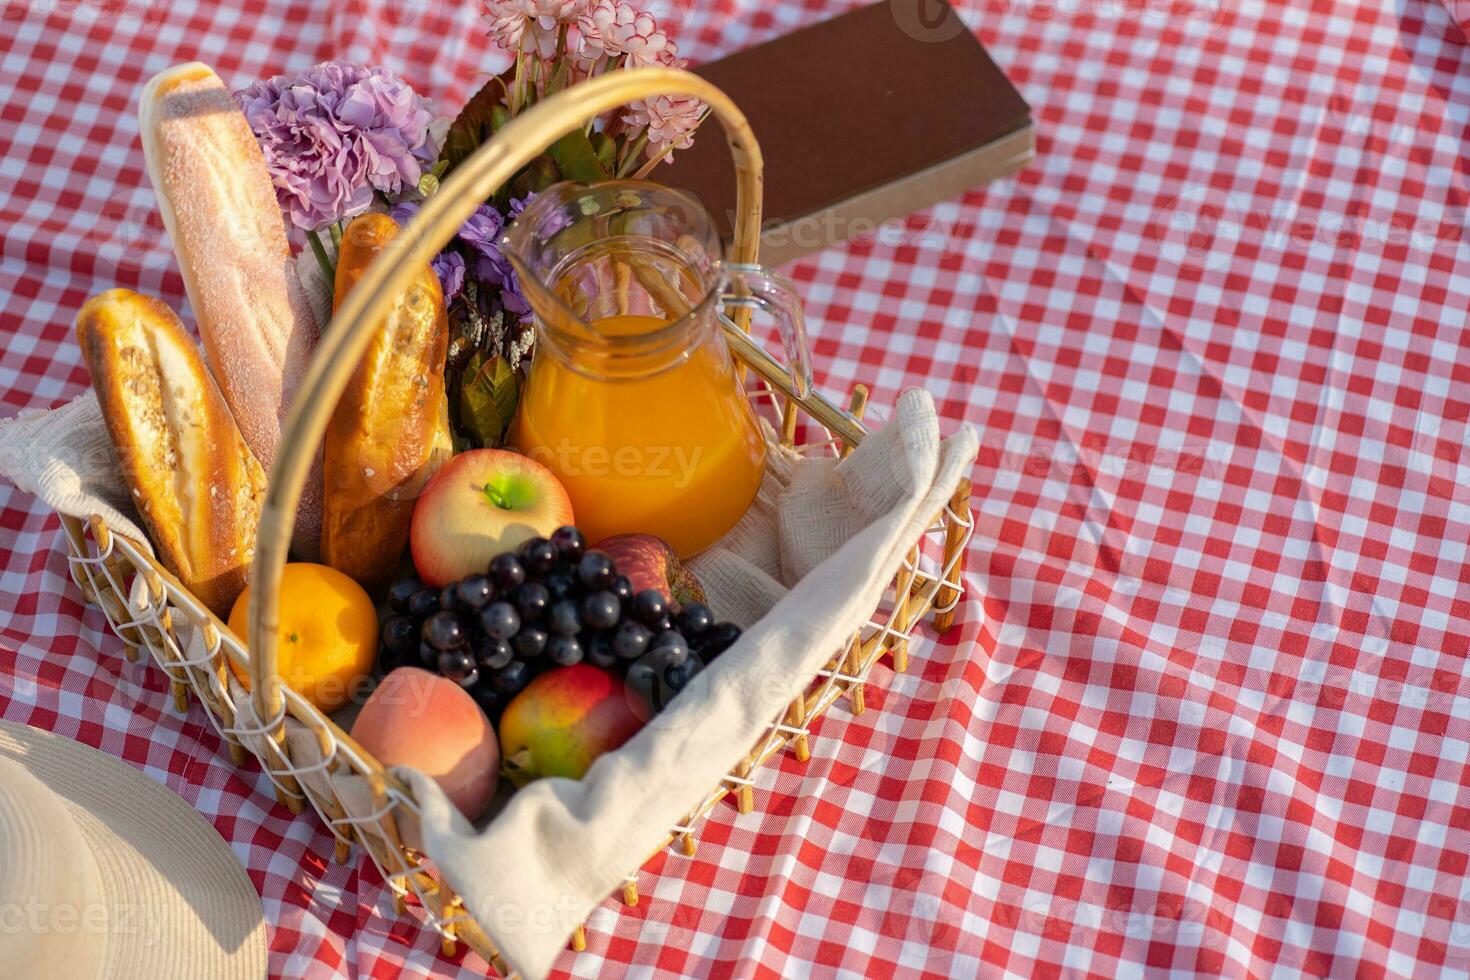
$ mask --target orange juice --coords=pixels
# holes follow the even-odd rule
[[[577,523],[591,543],[618,533],[651,533],[666,539],[683,558],[704,549],[737,522],[753,500],[764,472],[765,444],[752,410],[718,333],[659,371],[626,377],[607,371],[605,363],[579,365],[577,349],[566,352],[570,365],[548,351],[538,351],[522,397],[511,439],[513,446],[547,466],[559,477],[571,499]],[[589,328],[605,337],[638,337],[666,327],[671,321],[652,316],[624,314],[594,320]]]

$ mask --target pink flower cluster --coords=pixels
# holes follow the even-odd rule
[[[625,55],[627,65],[634,67],[661,64],[672,64],[676,58],[676,46],[659,27],[652,15],[638,10],[623,0],[595,0],[581,12],[578,21],[581,49],[578,53],[583,61],[594,62],[603,57],[614,59]]]
[[[658,65],[682,68],[686,63],[678,57],[677,46],[651,15],[625,0],[482,0],[491,38],[502,49],[551,61],[562,55],[570,59],[571,68],[583,79],[610,70]],[[632,132],[647,131],[646,154],[649,160],[671,157],[672,150],[687,148],[704,112],[704,104],[688,97],[660,96],[631,103],[618,121]],[[565,33],[566,51],[560,50],[560,38]]]

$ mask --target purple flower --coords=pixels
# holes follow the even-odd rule
[[[464,258],[457,252],[446,251],[440,253],[432,260],[431,265],[440,282],[446,308],[460,293],[464,285],[466,270]]]
[[[489,204],[480,204],[463,224],[452,243],[434,259],[433,264],[444,291],[446,304],[461,292],[467,273],[479,284],[494,287],[503,308],[510,314],[523,321],[530,318],[532,312],[520,293],[519,281],[511,264],[497,246],[507,220]],[[421,207],[419,202],[401,201],[390,208],[389,215],[402,226],[406,224]],[[512,215],[518,214],[529,198],[511,202]],[[465,247],[456,250],[456,243]]]
[[[410,200],[402,200],[393,205],[387,214],[402,228],[406,226],[410,219],[419,211],[421,206],[419,202]]]
[[[264,154],[282,208],[297,227],[312,231],[368,210],[375,190],[392,195],[414,187],[438,155],[428,130],[432,115],[427,104],[400,78],[388,70],[327,61],[309,68],[293,78],[282,75],[257,82],[235,95]]]
[[[464,223],[458,234],[459,238],[483,254],[496,256],[500,253],[496,244],[505,223],[501,215],[490,205],[480,204]]]

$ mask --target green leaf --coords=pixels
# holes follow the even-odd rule
[[[494,131],[493,119],[496,106],[502,107],[506,92],[506,82],[500,77],[493,77],[466,102],[448,130],[439,158],[451,168],[456,166],[474,152]]]
[[[548,150],[563,179],[592,182],[609,178],[611,174],[599,159],[587,134],[579,128],[558,139]]]
[[[599,162],[607,173],[611,173],[616,163],[617,149],[617,142],[604,132],[593,132],[590,137],[590,143]]]
[[[519,379],[503,357],[496,356],[486,360],[478,351],[466,366],[459,390],[459,424],[481,447],[492,448],[500,445],[515,415],[519,397]]]

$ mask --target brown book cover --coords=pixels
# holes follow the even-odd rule
[[[1024,167],[1035,152],[1029,106],[945,0],[884,0],[693,69],[728,93],[750,120],[766,161],[762,261],[774,265],[875,229],[876,223],[917,210]],[[689,150],[680,152],[657,179],[692,192],[703,202],[728,240],[734,205],[734,170],[717,122],[708,121]]]

